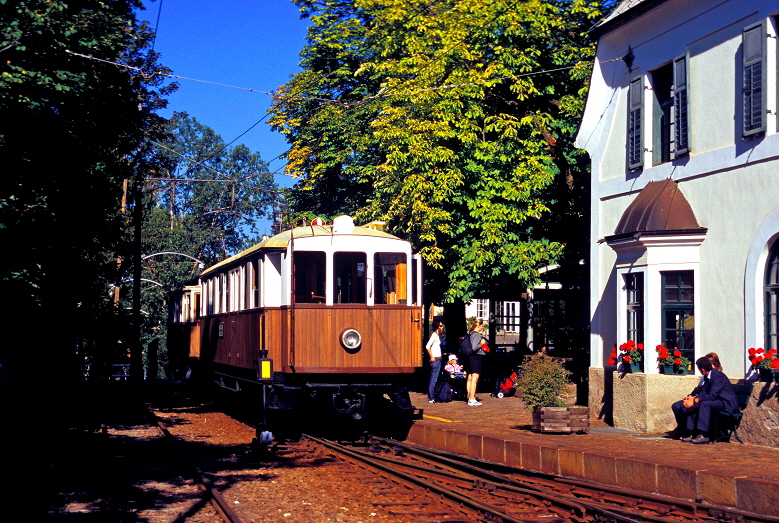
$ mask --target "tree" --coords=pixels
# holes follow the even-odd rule
[[[5,303],[13,307],[15,327],[1,349],[0,361],[15,379],[28,380],[31,373],[39,380],[79,376],[84,370],[85,355],[108,354],[116,344],[112,333],[118,329],[110,294],[116,275],[116,252],[122,250],[123,219],[120,210],[122,179],[132,178],[145,140],[162,131],[154,111],[165,104],[164,98],[176,85],[165,85],[160,74],[169,71],[156,63],[157,55],[150,50],[151,32],[135,18],[134,10],[142,7],[137,0],[85,0],[71,1],[0,0],[0,134],[0,165],[4,166],[0,186],[0,242],[15,248],[0,259],[0,283]]]
[[[577,0],[448,0],[432,3],[421,0],[295,0],[304,15],[313,22],[302,57],[303,71],[276,93],[271,124],[286,135],[291,144],[287,169],[302,176],[290,198],[296,212],[314,200],[307,195],[318,194],[321,212],[353,212],[358,218],[386,220],[391,230],[412,240],[440,281],[443,301],[460,304],[494,287],[510,284],[525,288],[538,280],[537,264],[557,261],[563,253],[563,241],[574,240],[567,218],[583,214],[587,202],[575,193],[587,181],[582,154],[573,147],[574,134],[583,106],[594,48],[585,31],[601,13],[599,3]],[[352,199],[338,198],[352,187]]]
[[[168,123],[169,132],[164,140],[156,141],[150,153],[150,163],[156,167],[146,178],[141,252],[146,256],[142,263],[141,307],[143,311],[143,328],[141,334],[144,346],[149,346],[155,339],[160,341],[159,352],[165,355],[166,292],[175,289],[197,277],[201,269],[196,259],[209,266],[257,242],[258,238],[257,222],[276,200],[278,192],[272,175],[258,153],[252,153],[245,145],[229,146],[210,128],[184,113],[176,113]],[[151,256],[160,252],[181,253]],[[131,292],[125,292],[125,299],[132,299]]]

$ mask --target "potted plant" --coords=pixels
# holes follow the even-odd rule
[[[643,358],[643,352],[644,348],[642,343],[636,344],[632,339],[627,341],[619,346],[620,356],[623,364],[621,369],[625,372],[641,372],[641,362]]]
[[[682,355],[681,351],[677,349],[671,351],[662,344],[656,346],[656,350],[658,354],[657,360],[661,375],[662,374],[677,374],[681,375],[687,373],[690,363],[689,359]]]
[[[760,381],[768,382],[777,380],[777,374],[779,374],[779,354],[777,354],[777,349],[770,349],[766,351],[762,348],[751,348],[748,350],[750,362],[752,363],[752,369],[758,372]]]
[[[569,406],[563,397],[568,388],[570,372],[564,368],[562,360],[541,353],[527,357],[519,369],[516,388],[533,413],[532,430],[538,432],[587,432],[589,428],[589,407]]]

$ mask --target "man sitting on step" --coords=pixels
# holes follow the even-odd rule
[[[702,357],[696,360],[696,365],[703,377],[700,384],[684,399],[674,403],[672,407],[677,423],[676,435],[681,434],[682,442],[691,442],[696,444],[709,443],[708,437],[712,412],[722,410],[734,413],[739,410],[735,391],[730,381],[724,373],[712,367],[711,361],[706,357]]]

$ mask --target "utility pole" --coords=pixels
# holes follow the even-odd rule
[[[114,287],[114,305],[117,311],[119,307],[121,284],[121,266],[122,260],[121,256],[117,256],[117,272],[119,276]],[[124,218],[126,213],[127,197],[128,184],[129,180],[125,178],[123,181],[123,188],[121,204],[121,213]]]
[[[140,169],[138,169],[134,183],[133,192],[133,198],[134,202],[133,211],[134,238],[133,247],[133,274],[132,331],[130,337],[130,380],[137,383],[143,380],[141,330],[141,296],[142,258],[143,190],[144,179]]]

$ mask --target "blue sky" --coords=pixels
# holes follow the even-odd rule
[[[264,116],[270,104],[270,96],[266,93],[287,82],[292,74],[299,71],[299,53],[305,43],[307,21],[300,20],[297,7],[288,0],[145,0],[146,10],[139,13],[140,18],[148,20],[152,28],[157,27],[155,50],[162,54],[160,62],[173,70],[173,74],[188,78],[243,88],[239,89],[180,79],[179,91],[170,96],[168,109],[160,114],[168,118],[175,111],[184,111],[214,130],[229,144]],[[283,171],[284,161],[274,159],[289,147],[280,134],[272,132],[264,120],[234,144],[243,143],[253,151],[259,152],[264,161],[269,162],[271,171]],[[288,188],[294,181],[286,175],[276,175],[276,182]],[[262,223],[260,233],[266,226]]]

